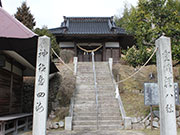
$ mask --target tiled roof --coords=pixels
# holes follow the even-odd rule
[[[13,17],[8,13],[1,7],[0,8],[0,17],[1,21],[0,26],[0,37],[15,38],[21,38],[19,39],[27,38],[31,38],[38,35],[36,35],[36,34],[26,27],[20,22],[16,19]]]
[[[112,17],[64,17],[64,22],[62,22],[61,27],[56,28],[52,29],[50,29],[51,33],[58,35],[59,34],[103,34],[126,34],[125,30],[121,28],[117,27],[116,26],[114,22]]]

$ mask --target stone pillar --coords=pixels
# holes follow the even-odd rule
[[[50,38],[45,36],[41,37],[39,37],[38,42],[37,56],[36,67],[36,73],[34,98],[34,103],[33,122],[33,135],[46,135],[46,123],[47,119],[48,101],[48,95],[49,77],[49,70],[50,52]]]
[[[157,64],[158,82],[159,95],[159,99],[160,103],[159,102],[160,114],[160,135],[177,135],[176,123],[175,108],[175,97],[174,90],[173,73],[172,64],[171,47],[170,38],[163,36],[156,40],[156,46],[158,49],[156,54]]]
[[[65,117],[65,130],[72,130],[72,117]]]
[[[74,75],[78,74],[77,73],[77,66],[78,58],[76,57],[74,57],[74,62],[73,60],[74,66]]]
[[[112,72],[113,59],[114,58],[109,58],[109,63],[110,71]]]
[[[132,129],[132,119],[129,117],[125,117],[124,120],[124,128],[125,130],[129,130]]]

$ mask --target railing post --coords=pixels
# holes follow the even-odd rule
[[[72,117],[65,117],[65,130],[70,130],[71,132],[72,128]]]
[[[115,96],[117,100],[119,96],[119,91],[117,83],[115,86]]]
[[[112,72],[113,59],[114,58],[109,58],[109,63],[110,71]]]
[[[122,101],[119,93],[119,89],[117,84],[115,84],[115,93],[116,95],[115,96],[118,101],[121,113],[123,120],[125,119],[126,115],[126,114]]]
[[[77,66],[78,58],[76,57],[74,57],[74,62],[73,60],[74,66],[74,75],[78,74],[77,73]]]

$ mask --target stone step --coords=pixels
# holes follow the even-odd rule
[[[88,77],[86,76],[90,77],[94,77],[94,75],[93,71],[86,70],[88,71],[84,72],[86,71],[82,72],[84,71],[77,71],[77,75],[78,75],[83,78],[84,77]],[[101,72],[96,72],[96,77],[100,78],[103,77],[107,77],[112,78],[110,72],[106,73],[108,72],[102,70]],[[103,74],[103,72],[104,72],[104,73]]]
[[[112,124],[108,125],[109,124],[105,125],[101,125],[99,126],[99,130],[120,130],[124,129],[123,125],[110,125]]]
[[[94,81],[92,80],[77,80],[76,83],[77,85],[82,84],[89,84],[94,85]],[[98,80],[97,83],[97,85],[112,84],[112,82],[108,80]]]
[[[84,89],[78,88],[80,89],[76,89],[76,93],[95,93],[95,91],[96,93],[95,88],[91,89],[87,90],[89,89]],[[108,93],[106,94],[111,93],[115,93],[115,90],[113,89],[106,90],[98,89],[98,91],[101,95],[101,93],[106,93],[104,94]]]
[[[75,95],[75,97],[78,97],[76,98],[81,97],[79,98],[84,97],[92,98],[96,97],[95,91],[94,93],[90,94],[80,93]],[[115,93],[109,93],[107,94],[103,93],[99,93],[98,91],[98,98],[100,98],[100,99],[104,97],[108,97],[115,98]]]
[[[95,125],[74,125],[73,128],[73,130],[77,130],[80,131],[78,130],[88,131],[97,130],[97,126]]]
[[[115,97],[109,96],[99,96],[98,99],[98,101],[107,101],[108,99],[109,102],[113,100],[116,100]],[[93,101],[94,100],[95,102],[96,98],[97,97],[89,97],[91,96],[85,97],[79,96],[75,96],[75,100],[89,100]]]
[[[94,100],[81,100],[77,99],[77,101],[76,99],[74,103],[77,104],[87,104],[85,103],[90,104],[96,104],[95,98]],[[115,104],[117,103],[117,100],[116,99],[112,99],[112,100],[105,101],[101,100],[103,101],[98,100],[98,103],[101,104],[107,104],[105,103],[110,104],[112,104],[110,103]]]
[[[113,102],[105,101],[107,102],[104,101],[102,102],[98,100],[98,105],[100,106],[104,106],[108,105],[106,106],[113,105],[118,105],[118,101],[116,100],[117,99],[113,100]],[[84,106],[88,105],[87,106],[94,104],[92,105],[96,105],[96,101],[90,101],[86,100],[88,101],[77,101],[79,102],[75,101],[74,104],[75,105],[86,105]]]
[[[83,113],[87,113],[92,112],[96,113],[96,107],[82,107],[84,108],[80,107],[75,107],[73,108],[74,112]],[[103,107],[105,108],[100,108],[98,109],[99,113],[104,113],[105,112],[110,113],[115,112],[113,113],[118,113],[119,112],[119,108],[111,107]]]
[[[81,77],[86,76],[93,77],[94,76],[94,72],[91,70],[79,70],[78,68],[77,75],[78,76],[83,76]],[[111,78],[111,76],[110,72],[105,70],[100,70],[102,71],[96,71],[96,77],[100,78],[103,77],[107,77]]]
[[[96,103],[96,95],[94,85],[94,76],[92,66],[92,62],[78,62],[78,66],[77,75],[80,76],[76,78],[76,89],[75,102],[73,110],[74,110],[73,125],[73,130],[97,130],[96,119],[97,119],[96,114],[97,116]],[[99,129],[107,130],[106,129],[112,130],[117,129],[122,129],[122,122],[119,109],[118,103],[116,98],[115,97],[115,90],[109,68],[108,62],[96,62],[95,64],[97,80],[98,94],[98,102],[99,106],[98,111],[99,112],[98,116],[99,122],[98,121]]]
[[[78,62],[78,65],[81,65],[92,64],[92,61],[88,62]],[[97,65],[102,64],[108,64],[108,62],[107,61],[101,62],[96,62],[95,60],[95,64],[99,64]]]
[[[97,126],[95,125],[74,125],[73,128],[73,130],[78,131],[93,131],[97,130]],[[106,125],[100,126],[99,124],[99,130],[119,130],[123,129],[123,126],[121,125]]]
[[[73,102],[78,104],[79,103],[85,103],[83,104],[88,103],[90,104],[95,103],[96,105],[96,99],[95,98],[93,99],[88,99],[88,100],[83,98],[79,99],[81,98],[74,98],[75,102]],[[111,103],[115,103],[118,101],[115,99],[111,99],[113,98],[107,100],[103,99],[98,99],[98,104],[102,104]]]
[[[78,87],[76,88],[76,92],[88,92],[93,93],[94,92],[95,93],[96,92],[95,87],[94,85],[94,87],[93,87],[88,88],[87,86],[87,89],[82,87]],[[97,90],[100,94],[103,93],[115,93],[115,89],[114,88],[110,89],[105,89],[103,90],[102,88],[98,87],[98,84],[97,86]],[[90,88],[91,88],[91,89],[90,90]]]
[[[108,125],[109,123],[110,126],[115,125],[122,125],[123,123],[123,121],[121,120],[98,120],[98,124],[99,126]],[[74,120],[73,123],[73,125],[96,125],[97,124],[97,120]]]
[[[118,106],[119,108],[118,103],[112,103],[114,104],[110,103],[112,104],[108,103],[110,104],[98,104],[99,106],[99,108],[107,108],[111,107],[112,108],[113,107],[118,108]],[[84,104],[79,104],[75,103],[74,106],[75,107],[83,107],[81,108],[86,107],[96,107],[96,104],[95,103],[91,104],[86,104],[88,103]]]
[[[96,116],[97,115],[95,111],[94,113],[92,112],[86,113],[82,113],[74,112],[74,114],[72,115],[77,116]],[[105,112],[103,113],[99,113],[99,116],[114,116],[121,117],[119,111],[118,113],[112,112],[114,113],[109,113]]]
[[[90,85],[81,84],[77,84],[76,87],[77,90],[81,89],[86,90],[94,90],[94,84]],[[103,90],[101,91],[110,90],[114,89],[114,85],[112,84],[108,84],[110,85],[104,84],[106,85],[97,85],[99,91]]]
[[[93,66],[83,66],[79,65],[78,68],[79,71],[89,71],[87,70],[93,71]],[[109,71],[109,67],[107,66],[100,66],[102,67],[95,66],[95,70],[98,71]]]
[[[91,120],[95,120],[98,118],[95,116],[76,116],[72,119],[75,120],[85,120],[83,121],[88,120],[86,121]],[[121,119],[120,115],[119,117],[115,116],[100,116],[99,115],[98,120],[121,120]]]
[[[94,94],[95,96],[95,90],[96,89],[92,90],[78,89],[80,90],[76,90],[76,94],[85,94],[83,95],[88,94]],[[115,95],[115,91],[113,90],[103,90],[105,91],[100,90],[102,91],[98,90],[98,94],[101,95],[105,94],[106,95],[110,94],[111,96],[112,94]]]
[[[94,75],[92,74],[86,74],[88,75],[84,74],[79,75],[76,79],[77,80],[94,80]],[[111,81],[112,80],[111,76],[106,74],[101,74],[103,75],[97,75],[96,78],[98,80],[102,80],[107,79]]]
[[[76,82],[83,81],[84,80],[89,81],[93,81],[94,83],[94,76],[80,76],[76,78]],[[98,81],[101,82],[102,80],[107,81],[113,82],[112,81],[112,79],[111,78],[107,76],[102,76],[104,77],[96,77],[97,81],[98,83]]]

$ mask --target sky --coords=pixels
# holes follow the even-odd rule
[[[123,12],[123,8],[125,3],[130,7],[130,5],[136,6],[138,0],[1,0],[2,2],[3,9],[5,9],[8,13],[12,15],[16,13],[17,9],[17,7],[20,7],[23,1],[26,1],[28,6],[30,7],[30,10],[34,17],[36,22],[36,27],[42,28],[43,26],[47,26],[48,28],[52,28],[59,27],[61,23],[63,20],[63,16],[71,16],[71,17],[75,16],[79,17],[80,16],[85,16],[90,17],[88,16],[96,17],[100,16],[104,17],[108,17],[116,15],[120,16]]]

